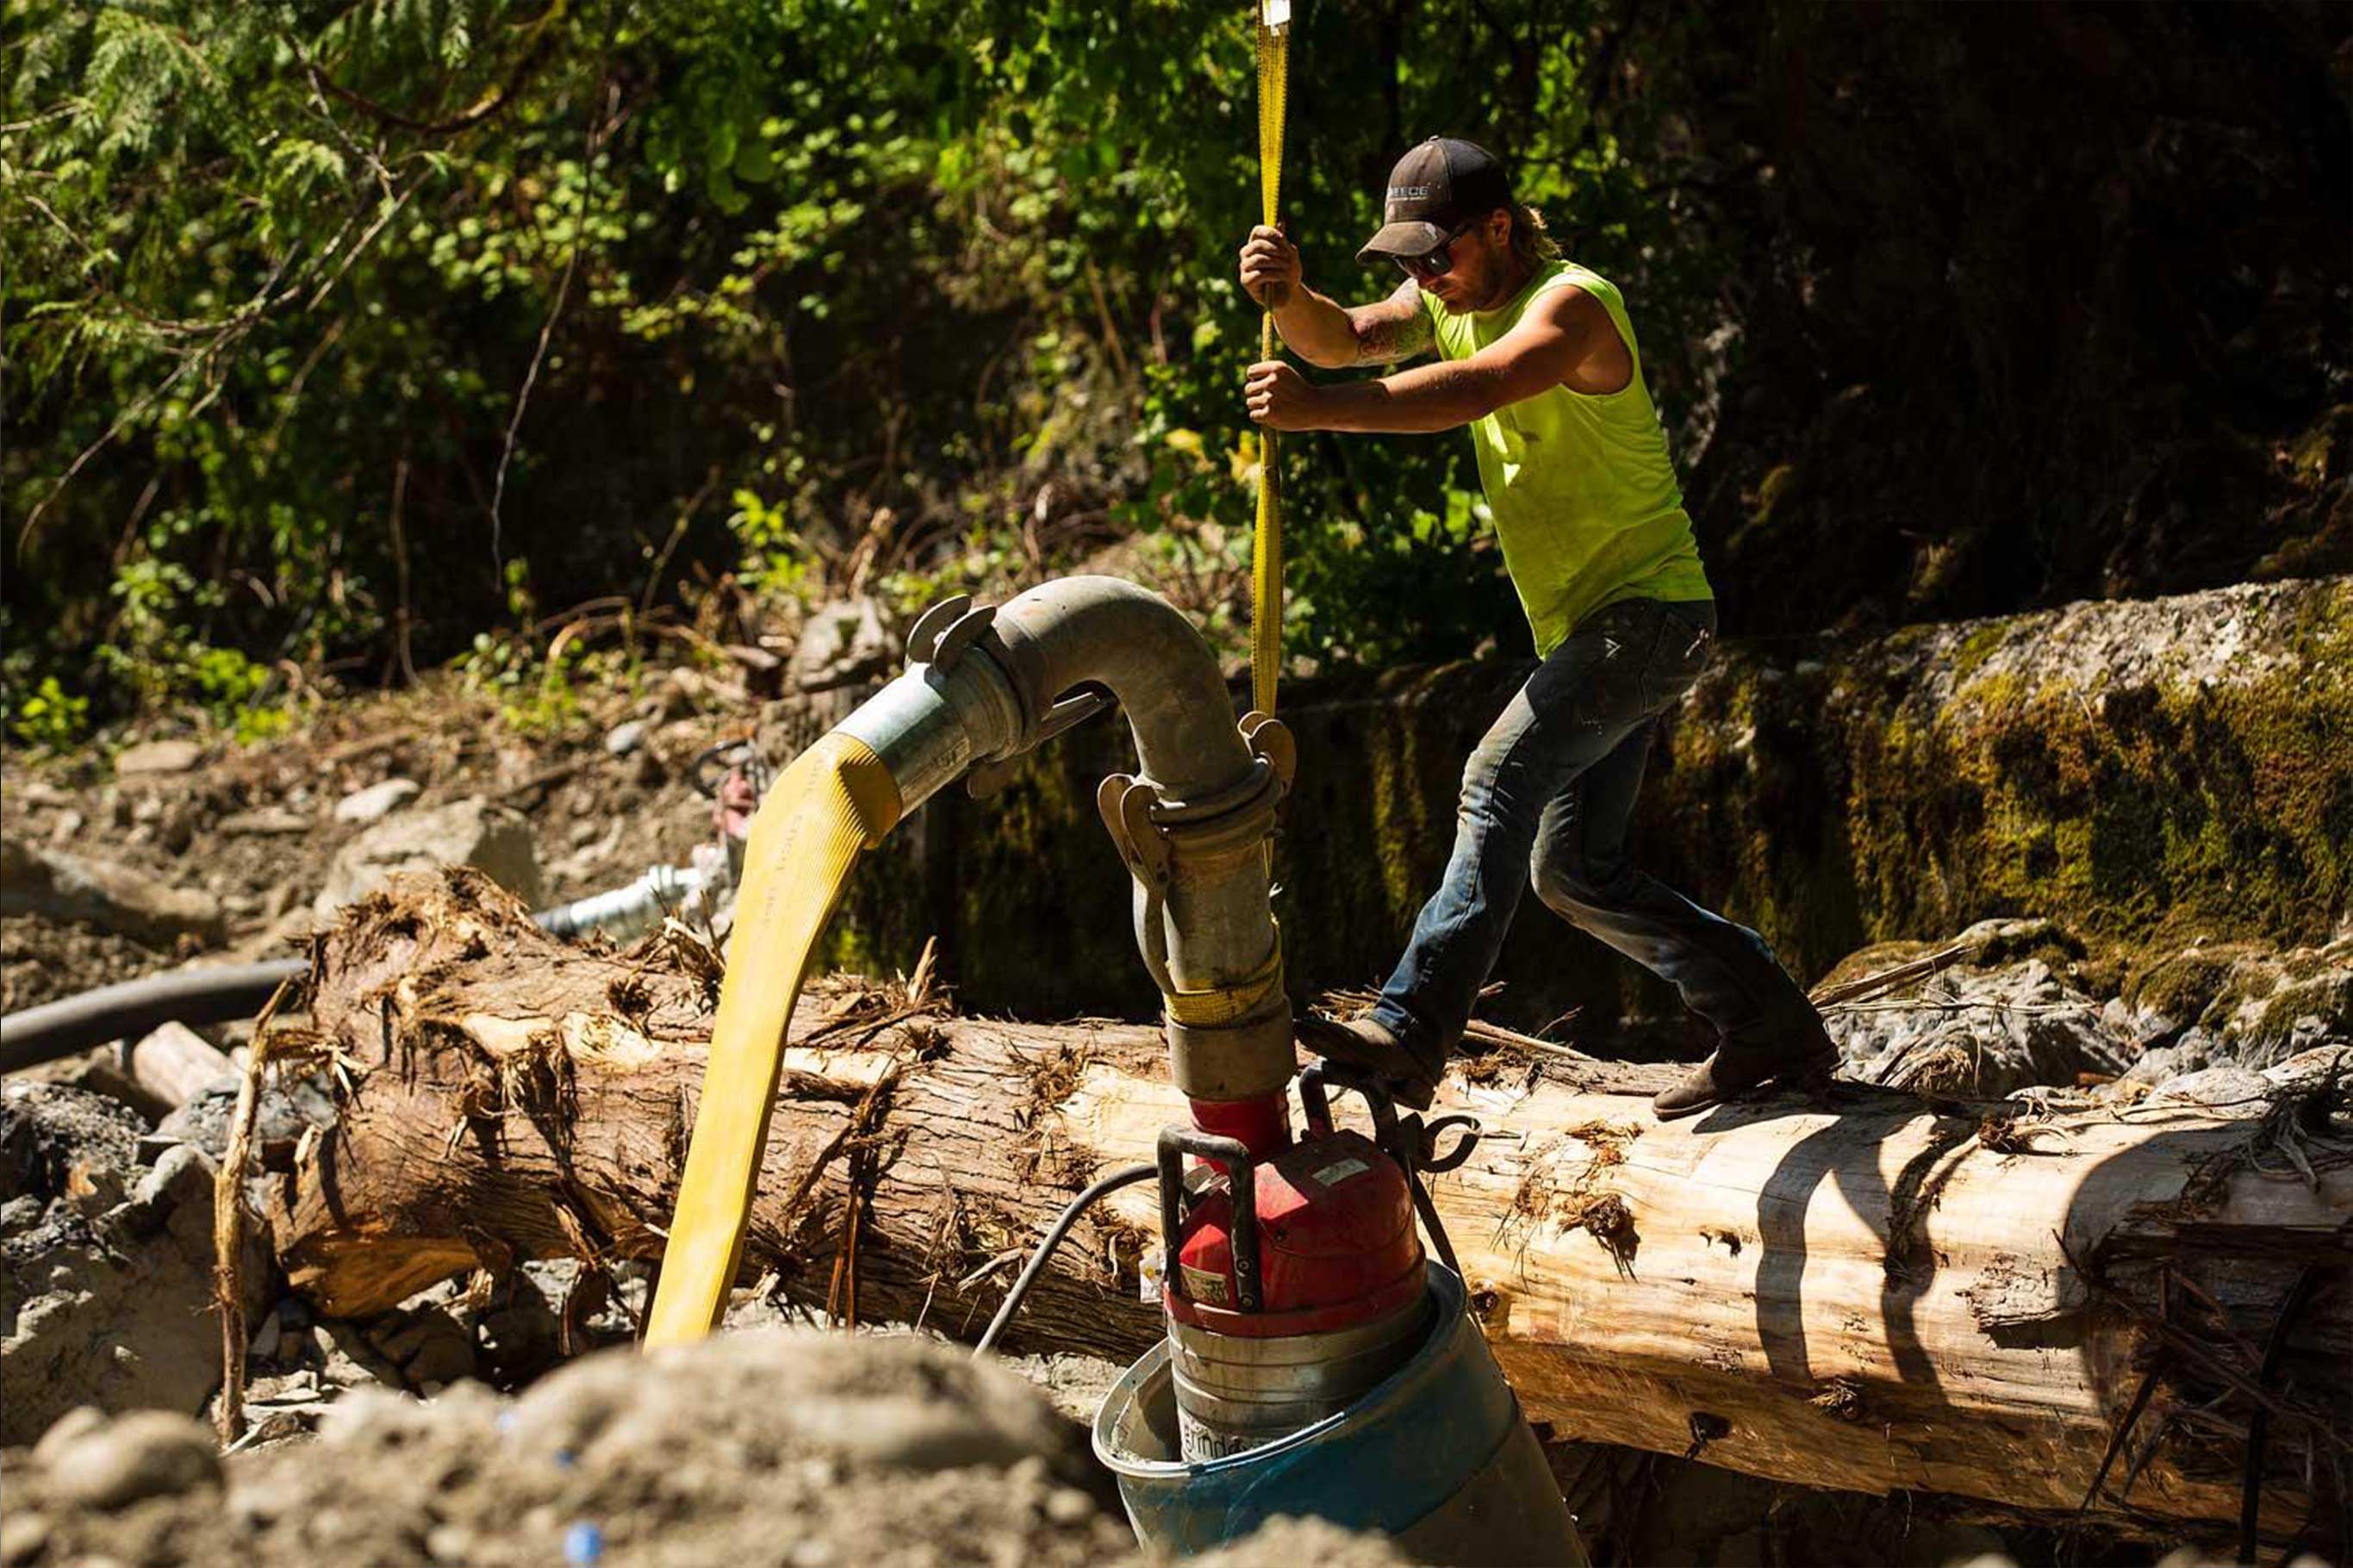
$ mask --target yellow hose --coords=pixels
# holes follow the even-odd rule
[[[1252,588],[1251,692],[1254,710],[1271,716],[1274,713],[1282,655],[1282,554],[1280,473],[1275,431],[1263,427],[1260,433],[1261,476],[1254,534]],[[1262,224],[1271,226],[1277,224],[1287,103],[1287,26],[1269,26],[1264,0],[1255,0]],[[1261,359],[1276,358],[1277,338],[1272,310],[1269,308],[1262,321]]]
[[[702,1339],[723,1310],[737,1270],[778,1079],[787,1028],[811,956],[858,858],[896,826],[902,807],[897,784],[875,752],[852,736],[828,733],[787,768],[756,812],[746,846],[744,879],[698,1110],[646,1337],[648,1348]]]

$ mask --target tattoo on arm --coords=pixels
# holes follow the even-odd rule
[[[1431,348],[1434,336],[1429,317],[1416,306],[1403,311],[1392,301],[1350,312],[1359,363],[1391,363],[1412,357]]]
[[[1419,286],[1409,278],[1381,303],[1352,309],[1346,313],[1357,347],[1356,363],[1395,363],[1431,349],[1434,336],[1430,318],[1423,309]]]

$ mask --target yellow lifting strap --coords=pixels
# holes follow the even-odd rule
[[[1254,536],[1250,663],[1252,706],[1258,712],[1273,715],[1282,656],[1282,553],[1280,471],[1274,430],[1260,430],[1261,475]],[[1260,166],[1263,225],[1277,225],[1287,105],[1287,53],[1291,0],[1254,0],[1260,121]],[[1261,359],[1273,360],[1277,353],[1277,337],[1272,309],[1266,310],[1262,322]]]
[[[1168,1022],[1194,1028],[1227,1028],[1251,1016],[1282,992],[1284,984],[1283,955],[1279,924],[1267,959],[1255,973],[1232,985],[1196,991],[1174,990],[1164,992],[1165,1014]]]

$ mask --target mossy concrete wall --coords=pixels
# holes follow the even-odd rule
[[[1641,861],[1703,902],[1760,929],[1806,981],[1866,942],[1940,936],[1992,915],[2052,915],[2088,938],[2128,949],[2211,937],[2282,942],[2323,941],[2353,906],[2353,580],[2334,577],[1910,629],[1862,643],[1809,638],[1731,646],[1659,732],[1633,839]],[[932,935],[967,1005],[1027,1015],[1148,1014],[1156,1001],[1130,945],[1128,883],[1092,806],[1097,780],[1133,763],[1123,724],[1101,720],[1027,762],[1008,789],[983,802],[945,795],[910,821],[863,868],[837,923],[838,958],[903,970]],[[1378,983],[1445,863],[1461,762],[1529,668],[1497,660],[1301,682],[1285,689],[1282,715],[1299,738],[1300,772],[1278,860],[1281,915],[1296,988]],[[1675,1014],[1672,994],[1527,899],[1495,977],[1508,986],[1491,1012],[1527,1026],[1583,1006],[1588,1023]]]

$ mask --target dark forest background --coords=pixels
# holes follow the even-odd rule
[[[495,679],[549,658],[550,629],[596,607],[698,643],[744,641],[795,605],[865,594],[899,616],[946,588],[1000,588],[1092,562],[1155,581],[1229,637],[1243,616],[1253,442],[1237,392],[1259,331],[1231,264],[1258,202],[1250,7],[1228,2],[844,5],[799,0],[16,2],[7,10],[0,195],[5,275],[5,694],[16,737],[57,743],[111,718],[197,709],[253,732],[293,688],[396,682],[448,660]],[[1915,622],[2345,569],[2353,562],[2353,9],[2324,0],[2225,4],[1672,5],[1655,0],[1302,0],[1284,206],[1319,287],[1368,299],[1389,283],[1351,261],[1397,153],[1428,133],[1467,133],[1504,153],[1574,256],[1624,285],[1731,632],[1757,636]],[[1313,437],[1285,444],[1293,526],[1290,648],[1303,664],[1390,663],[1525,644],[1479,528],[1465,441]]]

